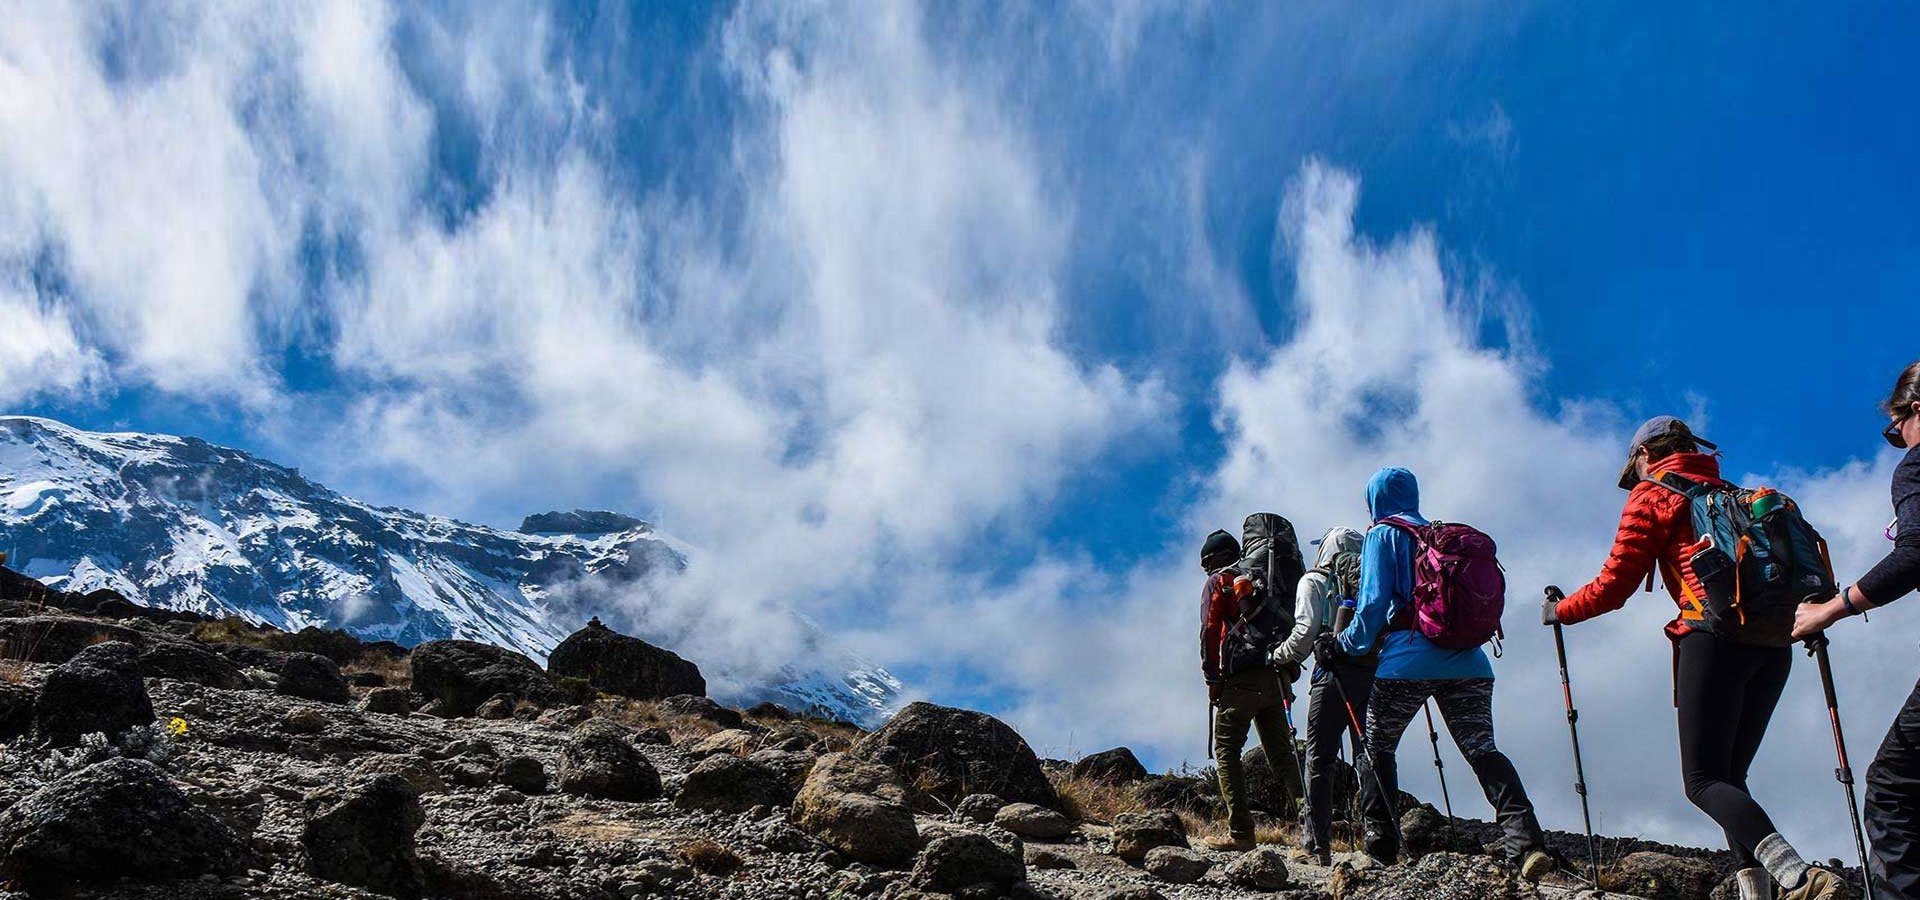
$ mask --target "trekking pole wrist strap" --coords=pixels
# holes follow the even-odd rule
[[[1861,611],[1856,607],[1851,598],[1853,587],[1850,585],[1841,589],[1839,596],[1849,616],[1856,616],[1861,614]]]

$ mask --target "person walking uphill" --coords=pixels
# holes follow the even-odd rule
[[[1458,650],[1441,646],[1415,621],[1416,557],[1430,525],[1419,513],[1417,479],[1405,468],[1385,468],[1374,474],[1367,485],[1367,501],[1374,524],[1364,538],[1358,603],[1352,623],[1339,634],[1324,636],[1315,650],[1324,663],[1368,653],[1378,645],[1379,658],[1366,715],[1366,737],[1359,776],[1366,822],[1365,852],[1385,863],[1395,863],[1400,847],[1395,801],[1398,791],[1396,749],[1408,724],[1430,697],[1438,705],[1451,735],[1477,778],[1503,829],[1503,852],[1527,881],[1537,881],[1555,866],[1544,849],[1544,835],[1514,765],[1496,746],[1492,722],[1493,674],[1489,660],[1477,644]],[[1481,642],[1495,632],[1488,627]]]
[[[1842,619],[1888,604],[1920,588],[1920,361],[1905,368],[1883,408],[1892,420],[1882,435],[1890,444],[1907,451],[1892,476],[1892,500],[1896,518],[1886,534],[1894,543],[1891,551],[1860,580],[1823,603],[1809,603],[1798,609],[1793,636],[1799,638],[1815,635]],[[1869,873],[1877,900],[1920,900],[1920,683],[1916,685],[1895,718],[1866,773],[1864,816],[1871,847]]]
[[[1226,531],[1216,531],[1207,537],[1200,560],[1208,575],[1202,597],[1201,661],[1213,711],[1211,731],[1220,789],[1228,812],[1229,836],[1209,839],[1205,843],[1214,850],[1250,850],[1257,846],[1242,755],[1250,725],[1256,730],[1276,776],[1289,791],[1286,773],[1294,769],[1279,677],[1269,663],[1270,645],[1257,649],[1257,655],[1239,652],[1236,631],[1245,627],[1255,580],[1239,567],[1241,544]]]
[[[1351,732],[1342,695],[1363,712],[1370,696],[1375,661],[1370,657],[1346,658],[1316,667],[1311,679],[1305,729],[1307,752],[1303,851],[1324,865],[1331,861],[1332,765],[1343,735]],[[1274,651],[1274,663],[1280,667],[1301,666],[1310,655],[1318,638],[1344,624],[1340,619],[1341,604],[1357,600],[1362,535],[1352,528],[1334,527],[1317,542],[1319,550],[1314,567],[1301,580],[1296,591],[1293,628],[1287,639]],[[1330,679],[1339,679],[1339,691],[1334,690]],[[1355,734],[1356,758],[1360,735]]]
[[[1742,900],[1764,900],[1772,895],[1770,880],[1780,883],[1790,900],[1833,897],[1838,882],[1829,871],[1808,867],[1747,789],[1747,775],[1790,672],[1793,651],[1790,646],[1760,646],[1712,632],[1706,621],[1708,590],[1693,562],[1697,546],[1690,489],[1726,487],[1717,459],[1700,451],[1717,446],[1694,435],[1683,420],[1661,415],[1643,423],[1633,437],[1618,486],[1630,492],[1620,519],[1613,551],[1594,580],[1560,600],[1554,588],[1543,608],[1544,624],[1572,625],[1618,609],[1657,570],[1681,612],[1664,630],[1675,646],[1674,679],[1682,770],[1687,798],[1722,827],[1738,867],[1737,880]]]

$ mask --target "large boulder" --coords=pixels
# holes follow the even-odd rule
[[[244,688],[248,683],[240,668],[225,657],[193,643],[168,641],[154,643],[139,650],[138,661],[142,674],[146,677],[192,682],[210,687],[230,690]]]
[[[351,700],[348,686],[336,662],[329,657],[313,653],[295,652],[289,654],[280,667],[275,690],[279,694],[327,703],[346,704]]]
[[[33,715],[38,693],[35,689],[26,685],[0,681],[0,741],[8,741],[25,733],[33,727]]]
[[[0,619],[0,645],[8,648],[6,656],[31,662],[58,664],[66,662],[87,648],[108,641],[123,642],[139,646],[150,642],[151,637],[131,628],[94,620],[62,615],[40,615],[24,618]]]
[[[318,877],[407,900],[421,896],[421,873],[415,849],[415,834],[425,820],[416,788],[404,778],[394,774],[380,774],[354,783],[342,794],[333,798],[306,823],[300,838],[311,872]]]
[[[1140,862],[1152,850],[1159,847],[1188,847],[1185,825],[1175,813],[1164,811],[1149,812],[1122,814],[1116,817],[1111,829],[1111,836],[1114,854],[1125,860]]]
[[[112,758],[64,776],[0,813],[0,880],[31,893],[62,893],[82,884],[109,883],[125,877],[147,882],[235,874],[245,869],[246,844],[219,820],[194,806],[160,769],[146,761]]]
[[[1124,784],[1144,780],[1150,775],[1147,770],[1128,747],[1119,747],[1089,755],[1074,763],[1070,770],[1070,776],[1075,779],[1102,782],[1112,784]]]
[[[488,644],[461,640],[440,640],[419,644],[409,657],[412,690],[439,702],[444,713],[450,716],[471,716],[479,705],[498,694],[506,693],[539,706],[550,706],[560,701],[561,693],[539,666],[522,654]]]
[[[883,865],[900,865],[912,859],[920,844],[914,816],[909,804],[909,792],[891,769],[836,753],[822,758],[812,770],[792,806],[796,824],[852,861]]]
[[[632,742],[630,732],[613,722],[596,718],[580,724],[569,736],[560,755],[557,776],[558,789],[564,793],[603,799],[638,802],[656,799],[662,795],[662,784],[657,770]]]
[[[1628,854],[1600,873],[1600,886],[1606,890],[1656,900],[1707,900],[1719,880],[1715,867],[1706,860],[1679,857],[1657,852],[1642,851]]]
[[[585,678],[593,689],[641,700],[654,700],[682,694],[705,696],[706,684],[696,665],[669,651],[607,628],[595,617],[583,628],[562,641],[548,657],[548,670],[552,675]]]
[[[689,771],[675,800],[676,805],[683,809],[704,810],[738,814],[758,806],[785,807],[793,802],[795,791],[784,773],[762,763],[730,755],[715,755],[704,759]]]
[[[916,701],[902,710],[880,730],[862,739],[847,752],[851,758],[884,764],[935,799],[951,806],[970,794],[991,793],[1013,802],[1025,802],[1051,807],[1058,806],[1058,798],[1032,749],[1020,735],[1000,720],[983,713]]]
[[[960,833],[933,839],[921,853],[912,870],[909,884],[923,891],[951,894],[980,885],[990,885],[995,896],[1004,895],[1013,885],[1026,879],[1026,867],[1021,853],[1010,850],[977,833]]]
[[[1247,786],[1248,805],[1253,810],[1266,813],[1285,819],[1298,818],[1301,797],[1298,785],[1300,777],[1296,761],[1281,754],[1277,769],[1263,746],[1245,751],[1242,756]]]
[[[90,646],[53,670],[42,687],[34,708],[34,733],[54,745],[73,745],[86,733],[101,732],[111,737],[154,720],[154,710],[140,673],[137,651],[131,644],[116,641]]]

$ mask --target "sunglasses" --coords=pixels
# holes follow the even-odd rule
[[[1901,432],[1901,428],[1906,421],[1914,416],[1916,412],[1910,408],[1907,413],[1893,420],[1882,433],[1883,438],[1893,447],[1899,449],[1907,449],[1907,443]]]

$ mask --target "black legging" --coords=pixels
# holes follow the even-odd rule
[[[1758,865],[1753,853],[1759,842],[1777,830],[1767,813],[1747,792],[1747,774],[1791,670],[1792,649],[1748,646],[1721,639],[1707,632],[1692,632],[1677,641],[1676,698],[1682,770],[1688,799],[1721,826],[1740,869]]]

